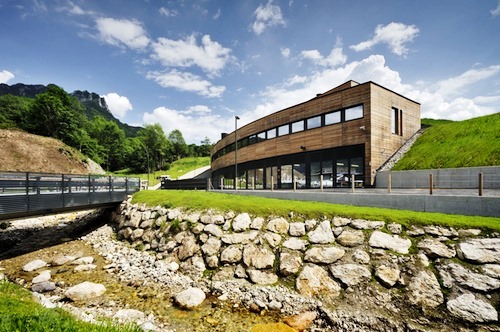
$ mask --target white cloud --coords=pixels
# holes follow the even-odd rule
[[[496,75],[500,73],[500,65],[496,65],[485,68],[473,69],[469,70],[458,76],[454,77],[441,81],[437,83],[438,87],[438,92],[443,96],[462,94],[467,87],[472,85],[477,82],[491,77]]]
[[[301,52],[301,57],[305,59],[311,60],[314,64],[327,67],[335,67],[344,64],[347,60],[347,56],[343,52],[341,47],[334,47],[330,53],[327,57],[322,56],[318,50],[306,50]]]
[[[151,71],[147,73],[146,78],[153,80],[163,87],[168,88],[175,88],[181,91],[185,91],[194,92],[202,96],[209,97],[220,97],[225,90],[225,86],[215,86],[210,82],[194,74],[186,72],[180,72],[176,70],[172,70],[168,72]]]
[[[392,52],[398,55],[406,55],[409,51],[405,46],[405,44],[410,42],[419,34],[419,29],[414,25],[408,25],[392,22],[385,26],[379,24],[375,29],[375,34],[373,38],[355,45],[350,46],[350,48],[356,51],[361,51],[366,50],[380,43],[387,44]]]
[[[107,94],[103,96],[105,99],[109,109],[114,116],[120,119],[123,119],[127,112],[133,109],[133,107],[127,97],[118,95],[118,94],[113,92]]]
[[[270,0],[266,5],[260,4],[254,13],[255,19],[252,25],[253,32],[257,35],[261,34],[269,27],[280,25],[285,26],[286,23],[283,17],[280,7],[272,4],[272,0]]]
[[[165,66],[186,67],[197,66],[211,74],[216,74],[223,69],[226,64],[230,59],[231,49],[225,48],[215,41],[212,41],[210,35],[204,35],[201,40],[201,45],[197,45],[196,36],[192,35],[183,40],[173,40],[165,38],[159,38],[157,42],[153,43],[153,58],[159,61]]]
[[[288,58],[290,56],[291,50],[288,48],[281,48],[280,51],[281,51],[281,55],[286,58]]]
[[[167,17],[174,17],[178,15],[179,14],[177,10],[173,9],[169,9],[164,7],[162,7],[159,9],[159,13]]]
[[[500,15],[500,0],[497,3],[497,7],[494,9],[490,11],[491,15],[494,17],[496,17]]]
[[[7,82],[15,77],[12,73],[6,70],[2,70],[1,72],[0,70],[0,83],[7,83]]]
[[[180,111],[163,107],[156,108],[152,113],[144,113],[143,118],[144,124],[160,123],[164,131],[167,135],[173,130],[177,129],[181,131],[187,144],[198,144],[207,137],[213,142],[219,141],[221,132],[227,130],[228,124],[233,119],[225,120],[218,115],[213,114],[207,106],[197,105],[185,111]],[[197,110],[193,112],[193,108]]]
[[[150,40],[143,26],[139,21],[135,20],[104,18],[98,18],[96,21],[96,27],[99,32],[98,38],[103,42],[116,46],[122,47],[125,46],[137,50],[143,49],[149,45]]]
[[[83,9],[79,6],[75,4],[71,1],[66,1],[68,2],[64,5],[56,8],[56,11],[61,12],[68,12],[69,14],[76,15],[94,15],[95,13],[91,11],[87,11]]]
[[[217,9],[217,11],[213,16],[212,18],[215,20],[218,20],[221,16],[222,12],[221,14],[221,9],[219,9],[221,8]]]

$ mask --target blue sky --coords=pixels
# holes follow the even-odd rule
[[[425,0],[413,1],[391,0],[233,1],[196,0],[172,1],[150,0],[0,0],[0,83],[56,84],[68,91],[87,90],[104,96],[113,114],[122,121],[134,125],[160,123],[167,134],[174,129],[180,129],[188,143],[199,144],[206,136],[216,143],[221,133],[234,131],[234,115],[240,116],[239,126],[271,113],[307,100],[350,79],[360,82],[373,81],[421,103],[422,117],[462,120],[500,111],[500,0]]]

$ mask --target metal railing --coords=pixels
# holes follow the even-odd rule
[[[96,207],[121,202],[129,195],[140,190],[140,178],[134,178],[88,175],[62,174],[28,173],[0,172],[0,219],[6,219],[26,215],[32,215],[71,210]]]

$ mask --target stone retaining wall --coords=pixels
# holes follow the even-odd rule
[[[317,299],[323,316],[341,331],[350,329],[349,321],[357,321],[355,315],[375,317],[388,326],[387,316],[403,324],[403,330],[419,331],[434,326],[446,326],[440,331],[452,330],[457,327],[475,330],[479,326],[484,329],[497,331],[500,279],[500,234],[486,234],[478,229],[459,229],[431,226],[406,228],[399,224],[380,221],[356,220],[339,217],[325,217],[319,220],[307,220],[291,213],[287,218],[279,217],[262,218],[243,213],[209,211],[190,211],[178,208],[148,207],[124,202],[113,216],[117,229],[117,238],[131,242],[134,247],[149,251],[166,262],[170,269],[177,270],[196,278],[211,278],[212,283],[230,279],[245,280],[257,285],[270,285],[283,284],[294,289],[306,298]],[[267,303],[256,303],[262,309],[280,309],[279,304],[269,298]],[[370,327],[371,322],[364,322],[364,328]]]

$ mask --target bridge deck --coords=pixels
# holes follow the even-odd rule
[[[90,175],[58,174],[2,172],[0,176],[0,220],[25,216],[82,209],[95,208],[118,203],[124,200],[128,195],[140,190],[140,178],[117,177]]]

